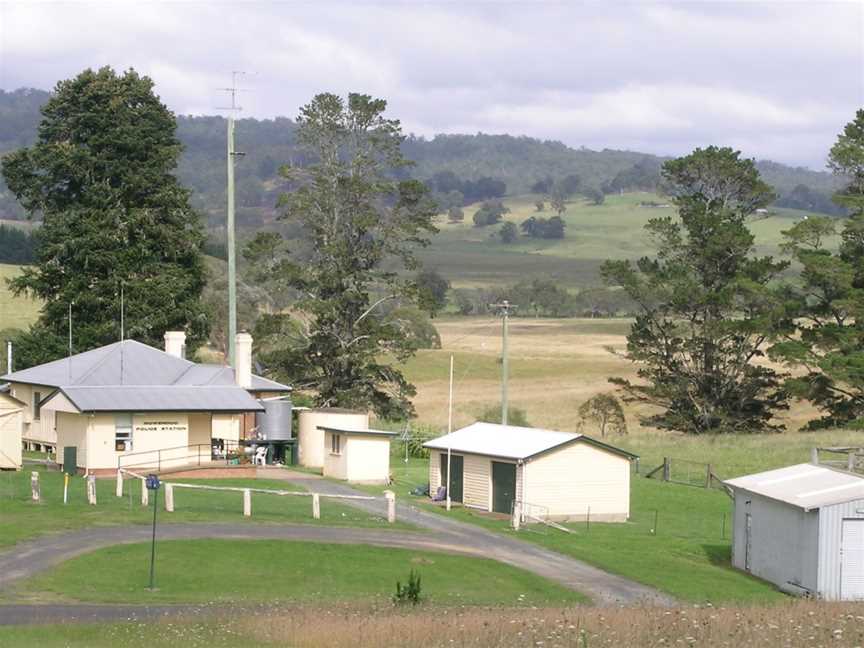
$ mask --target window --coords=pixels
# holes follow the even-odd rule
[[[41,392],[35,391],[33,393],[33,420],[40,420],[41,410]]]
[[[132,450],[132,414],[115,414],[115,450],[120,452]]]
[[[331,454],[341,454],[341,435],[335,434],[331,434]]]

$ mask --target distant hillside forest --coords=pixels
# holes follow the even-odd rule
[[[642,153],[606,149],[601,151],[571,148],[559,142],[506,135],[439,135],[431,139],[411,136],[403,143],[405,155],[417,164],[405,172],[428,183],[442,211],[457,210],[462,206],[485,200],[533,192],[554,195],[556,186],[563,184],[588,195],[640,190],[657,191],[660,167],[665,158]],[[250,228],[273,221],[278,197],[289,185],[278,173],[282,164],[301,165],[305,162],[295,140],[296,126],[291,119],[282,117],[271,120],[241,119],[236,126],[237,149],[245,153],[236,166],[238,223]],[[178,116],[178,136],[186,147],[177,173],[184,184],[192,190],[194,204],[215,228],[223,219],[225,200],[225,119],[219,116]],[[760,173],[779,195],[775,205],[834,215],[845,213],[830,200],[839,183],[831,174],[764,161],[757,163]],[[29,88],[9,92],[0,90],[0,154],[33,143],[40,118],[39,109],[50,93]],[[0,219],[19,220],[27,217],[0,178]]]

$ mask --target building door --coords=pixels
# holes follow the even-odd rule
[[[463,502],[463,456],[450,453],[450,482],[448,491],[451,501],[456,502]],[[441,465],[441,483],[446,485],[447,477],[447,451],[441,453],[440,457]]]
[[[749,572],[751,569],[751,554],[752,518],[749,512],[745,514],[745,557],[744,566],[745,570]]]
[[[509,515],[512,511],[512,506],[515,499],[516,489],[516,464],[510,463],[496,462],[492,461],[492,508],[493,512],[505,513]]]
[[[844,519],[842,523],[841,565],[840,574],[841,584],[840,591],[842,600],[859,600],[864,599],[864,519]]]

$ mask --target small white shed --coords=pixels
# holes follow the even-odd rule
[[[327,454],[324,435],[324,427],[331,427],[351,429],[367,429],[369,422],[369,416],[367,412],[338,408],[319,408],[309,409],[295,408],[300,410],[298,420],[298,463],[302,466],[312,468],[323,468]]]
[[[724,483],[734,490],[732,565],[775,584],[779,589],[795,594],[812,596],[826,600],[864,600],[864,478],[858,475],[814,464],[800,464],[728,480]]]
[[[0,392],[0,469],[20,469],[22,465],[22,434],[24,418],[24,409],[27,405],[6,393]]]
[[[636,455],[581,434],[478,422],[423,444],[430,449],[429,477],[431,494],[446,480],[449,449],[450,499],[481,510],[511,514],[514,502],[519,502],[524,521],[549,520],[591,520],[621,523],[629,518],[630,483],[630,462]]]
[[[396,432],[358,428],[319,426],[324,436],[324,455],[323,476],[357,483],[380,484],[389,484],[390,470],[390,443]]]

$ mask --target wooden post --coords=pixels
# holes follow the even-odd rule
[[[663,470],[663,480],[667,482],[670,481],[671,475],[671,459],[668,457],[664,457]]]
[[[313,518],[316,519],[320,519],[320,497],[318,493],[314,493],[312,498]]]
[[[706,464],[706,469],[705,488],[707,489],[711,487],[712,472],[710,463]]]
[[[41,492],[39,478],[39,474],[36,470],[31,473],[31,496],[33,501],[39,502],[41,498]]]
[[[850,451],[847,455],[847,470],[851,472],[854,471],[855,463],[855,457],[854,452]]]
[[[811,449],[811,456],[810,463],[814,465],[819,465],[818,448],[815,447]]]
[[[142,506],[148,506],[149,502],[149,492],[146,486],[146,479],[142,477],[140,480],[141,482],[141,502]]]
[[[243,494],[243,514],[247,517],[251,517],[252,513],[251,500],[251,489],[244,489]]]
[[[122,472],[118,469],[116,477],[116,497],[123,497],[123,477]]]
[[[396,509],[395,505],[396,499],[395,492],[388,490],[383,492],[387,501],[387,519],[390,524],[394,523],[396,519]]]
[[[514,501],[513,509],[512,524],[513,529],[517,531],[520,529],[521,523],[521,503],[518,501]]]
[[[165,493],[165,510],[168,512],[174,512],[174,496],[173,485],[168,483],[164,483]]]
[[[96,481],[95,475],[90,474],[87,478],[87,489],[88,503],[91,505],[97,505],[96,488]]]

